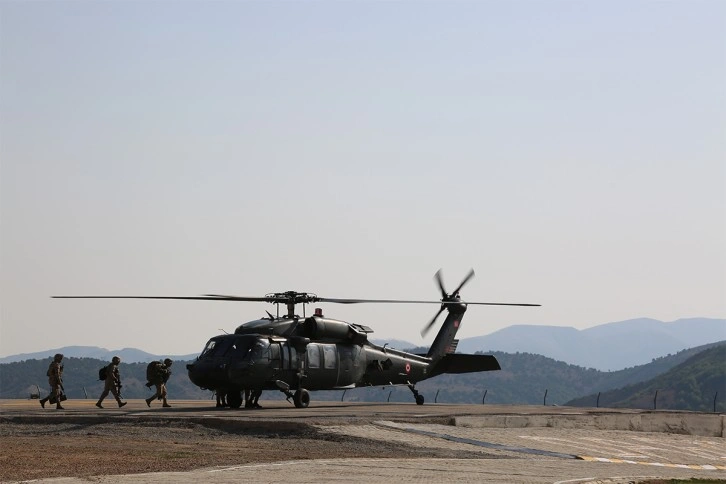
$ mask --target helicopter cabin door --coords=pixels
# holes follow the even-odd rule
[[[329,344],[311,343],[307,345],[306,354],[307,363],[306,368],[308,377],[305,382],[305,387],[312,390],[325,389],[333,388],[336,384],[338,375],[338,361],[336,344]]]

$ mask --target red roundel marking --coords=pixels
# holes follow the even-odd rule
[[[459,320],[455,320],[454,323],[454,327],[457,328],[459,327],[460,322]]]
[[[406,363],[405,368],[406,373],[410,373],[411,367],[409,363]]]

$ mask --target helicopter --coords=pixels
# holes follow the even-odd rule
[[[446,293],[440,270],[434,275],[442,296],[439,301],[382,299],[345,299],[320,297],[311,293],[290,291],[267,294],[263,297],[218,295],[188,296],[52,296],[58,298],[154,299],[263,302],[274,304],[278,310],[275,316],[266,310],[267,317],[247,322],[237,327],[233,333],[211,337],[196,360],[186,366],[190,380],[201,388],[225,395],[228,407],[241,408],[245,392],[249,404],[249,391],[259,396],[263,390],[279,390],[298,408],[307,408],[310,403],[310,390],[340,390],[360,387],[405,385],[412,391],[416,404],[423,405],[425,400],[415,387],[416,383],[446,373],[464,373],[501,370],[500,365],[493,355],[455,353],[458,342],[455,338],[468,305],[536,306],[540,304],[476,302],[462,301],[459,292],[474,275],[473,268],[453,292]],[[362,303],[397,304],[440,304],[439,310],[420,332],[423,337],[433,326],[443,311],[448,313],[427,354],[417,354],[375,344],[368,339],[373,330],[367,326],[326,317],[318,306],[309,318],[305,313],[305,305],[315,303],[357,304]],[[296,305],[303,305],[302,317],[295,313]],[[285,306],[286,314],[280,315],[280,306]]]

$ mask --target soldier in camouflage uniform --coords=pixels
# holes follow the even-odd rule
[[[121,384],[118,366],[121,360],[118,356],[114,356],[111,363],[107,366],[105,384],[104,389],[96,405],[98,408],[102,408],[102,402],[110,391],[112,393],[117,402],[119,407],[123,407],[128,402],[122,402],[120,396],[120,390]]]
[[[154,373],[150,378],[147,386],[156,385],[156,393],[151,397],[145,399],[147,406],[150,407],[151,402],[155,399],[160,399],[163,403],[162,407],[171,407],[167,401],[167,391],[166,384],[171,374],[171,368],[173,361],[167,357],[162,364],[158,364]]]
[[[40,400],[40,404],[44,408],[46,402],[50,400],[55,400],[56,404],[56,409],[64,409],[61,405],[63,365],[61,363],[63,356],[62,354],[56,354],[53,360],[50,364],[47,373],[49,383],[51,391],[47,397]]]

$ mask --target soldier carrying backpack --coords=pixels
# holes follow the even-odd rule
[[[167,391],[166,384],[171,374],[172,359],[166,358],[163,362],[157,361],[153,361],[147,365],[147,387],[156,386],[156,392],[153,396],[146,399],[146,403],[149,408],[151,403],[155,398],[163,401],[163,407],[171,407],[167,401]]]

